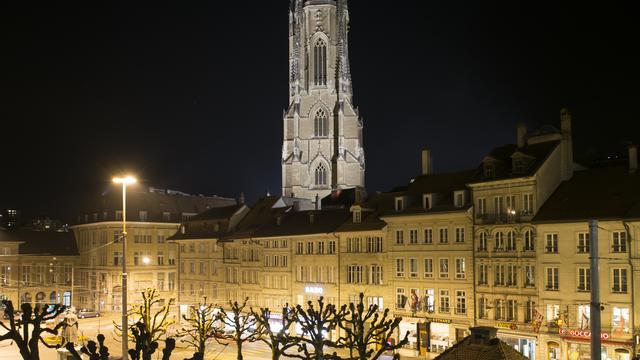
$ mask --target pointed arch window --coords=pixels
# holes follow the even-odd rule
[[[314,121],[314,137],[328,137],[328,124],[326,112],[322,109],[318,109],[315,116]]]
[[[325,41],[322,39],[318,39],[315,44],[314,49],[314,85],[319,86],[327,86],[327,47]]]
[[[321,163],[316,167],[315,172],[315,185],[320,186],[328,185],[327,184],[327,169],[324,163]]]

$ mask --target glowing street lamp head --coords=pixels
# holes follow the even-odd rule
[[[127,185],[134,184],[138,181],[137,180],[135,177],[131,176],[127,176],[125,177],[114,177],[112,181],[117,184],[123,184]]]
[[[143,257],[142,259],[142,263],[146,265],[150,264],[151,261],[149,257]]]

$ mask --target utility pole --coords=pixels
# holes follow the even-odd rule
[[[598,220],[590,220],[589,223],[590,253],[591,269],[590,278],[591,276],[591,298],[590,311],[591,333],[591,358],[599,360],[601,359],[601,307],[599,287],[598,254]]]

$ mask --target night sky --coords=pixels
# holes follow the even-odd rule
[[[268,190],[278,195],[281,183],[282,113],[288,102],[288,0],[268,1],[81,2],[49,2],[46,8],[27,1],[0,5],[0,27],[3,39],[0,54],[0,146],[2,150],[0,208],[21,208],[25,214],[66,218],[82,196],[96,195],[111,187],[111,176],[130,169],[146,184],[194,193],[235,197],[243,191],[251,202]],[[525,121],[531,130],[546,122],[559,127],[559,109],[566,105],[574,114],[574,141],[577,159],[602,157],[624,151],[627,142],[640,142],[640,99],[637,13],[617,2],[599,2],[597,8],[582,2],[579,8],[528,2],[493,3],[488,1],[351,1],[350,48],[355,100],[365,121],[364,141],[367,158],[366,180],[368,191],[385,190],[404,183],[419,172],[419,152],[424,146],[432,149],[436,172],[475,167],[490,147],[515,141],[515,123]]]

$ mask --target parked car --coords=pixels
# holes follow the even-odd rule
[[[78,318],[82,319],[87,318],[99,317],[100,315],[101,314],[93,309],[82,308],[84,309],[80,309],[77,314]]]

